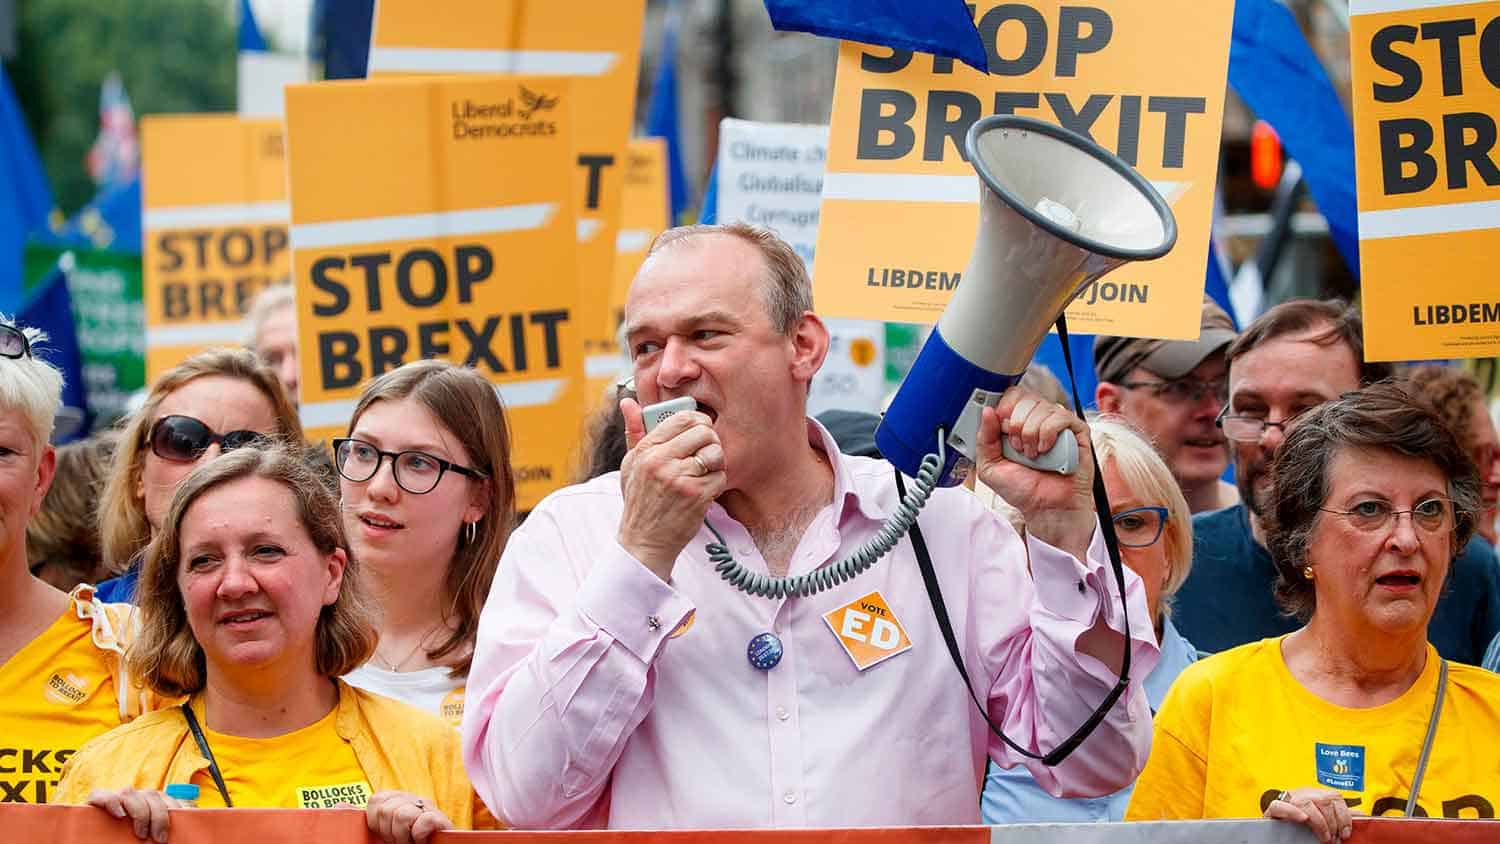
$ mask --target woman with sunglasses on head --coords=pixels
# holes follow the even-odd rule
[[[130,822],[137,837],[168,841],[173,786],[196,788],[198,805],[207,807],[328,808],[343,804],[365,808],[369,830],[383,842],[423,842],[436,830],[492,825],[464,775],[458,737],[439,719],[414,707],[351,688],[337,677],[364,660],[375,646],[374,613],[356,556],[349,547],[337,501],[300,458],[281,448],[246,448],[201,465],[180,484],[144,559],[140,584],[140,635],[129,651],[129,664],[150,688],[161,694],[188,698],[179,706],[162,709],[90,741],[66,762],[56,802],[88,803]]]
[[[1153,712],[1160,707],[1176,677],[1199,657],[1196,650],[1173,626],[1170,616],[1173,595],[1189,574],[1192,562],[1192,525],[1187,501],[1165,461],[1142,435],[1121,417],[1105,416],[1089,420],[1091,437],[1109,499],[1123,563],[1141,576],[1150,616],[1155,622],[1161,657],[1143,684]],[[1092,798],[1058,798],[1044,791],[1022,766],[1002,770],[991,763],[981,799],[982,818],[986,824],[1115,822],[1122,820],[1131,794],[1130,786],[1110,795]],[[990,494],[984,489],[980,497],[989,497],[992,509],[1012,510]]]
[[[1295,632],[1231,649],[1198,662],[1177,679],[1156,719],[1152,751],[1127,810],[1127,818],[1144,820],[1267,816],[1305,825],[1323,842],[1349,838],[1352,814],[1491,818],[1500,802],[1500,769],[1485,749],[1500,732],[1500,677],[1476,667],[1445,661],[1428,641],[1428,624],[1456,557],[1473,533],[1472,515],[1479,501],[1477,471],[1455,437],[1431,408],[1394,383],[1379,383],[1308,411],[1280,446],[1273,465],[1267,537],[1277,576],[1274,592],[1285,609],[1306,622]]]
[[[154,702],[142,696],[124,673],[123,655],[131,607],[100,602],[89,585],[65,593],[34,576],[28,565],[26,532],[54,478],[55,452],[48,443],[61,402],[62,376],[53,366],[32,356],[31,343],[43,335],[0,322],[0,787],[0,802],[45,803],[52,800],[57,768],[84,742],[115,727]]]
[[[368,382],[353,413],[348,437],[335,440],[335,463],[341,477],[342,507],[351,542],[368,571],[381,612],[380,643],[369,661],[346,677],[349,683],[435,712],[456,727],[462,717],[465,686],[479,618],[499,559],[515,521],[515,494],[507,420],[493,385],[472,369],[432,359],[408,364]]]
[[[121,576],[100,584],[100,595],[110,601],[133,601],[140,554],[157,530],[178,484],[200,463],[244,445],[269,441],[302,442],[299,418],[276,375],[247,350],[223,348],[201,352],[162,374],[154,383],[142,407],[124,425],[100,505],[100,528],[105,564]]]

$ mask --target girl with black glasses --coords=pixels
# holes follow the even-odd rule
[[[493,385],[472,369],[432,360],[408,364],[368,382],[352,416],[347,437],[334,440],[345,524],[353,548],[368,572],[381,610],[380,642],[370,660],[345,677],[351,685],[384,694],[436,713],[457,727],[462,716],[466,683],[479,618],[497,564],[515,521],[515,495],[507,420]]]

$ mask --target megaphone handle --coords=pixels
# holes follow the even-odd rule
[[[1079,450],[1076,437],[1072,430],[1063,430],[1050,450],[1039,455],[1034,460],[1012,447],[1007,437],[1002,439],[1002,453],[1006,459],[1042,471],[1055,472],[1066,475],[1075,473],[1079,464]]]

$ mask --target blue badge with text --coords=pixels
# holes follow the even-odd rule
[[[1315,743],[1315,757],[1317,782],[1326,786],[1344,791],[1361,792],[1365,790],[1365,747],[1359,746]]]

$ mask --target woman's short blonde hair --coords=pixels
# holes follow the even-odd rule
[[[1163,459],[1141,432],[1122,417],[1116,415],[1090,416],[1089,423],[1092,443],[1101,469],[1112,460],[1123,481],[1138,497],[1169,510],[1161,541],[1167,543],[1167,558],[1170,570],[1160,593],[1160,611],[1170,616],[1172,597],[1185,581],[1191,569],[1193,548],[1191,515],[1185,498]],[[975,493],[988,507],[1007,519],[1018,532],[1025,531],[1024,517],[1020,510],[980,483],[975,487]]]
[[[100,536],[104,564],[117,573],[125,571],[151,538],[143,501],[137,494],[151,427],[165,398],[190,381],[204,376],[222,376],[246,381],[261,392],[270,404],[277,422],[276,436],[288,443],[301,442],[301,427],[297,412],[275,373],[260,362],[250,350],[218,348],[196,354],[161,375],[154,383],[142,407],[123,422],[121,434],[99,506]]]
[[[1103,415],[1090,420],[1091,439],[1101,468],[1112,460],[1120,477],[1136,496],[1156,506],[1165,506],[1169,512],[1161,541],[1167,542],[1167,554],[1170,570],[1160,593],[1160,605],[1163,613],[1170,615],[1172,598],[1189,575],[1193,557],[1192,523],[1188,505],[1181,490],[1165,462],[1140,431],[1119,416]]]
[[[0,315],[0,322],[20,329],[32,346],[33,354],[13,360],[4,361],[5,365],[0,368],[0,408],[21,413],[34,441],[39,450],[47,445],[53,432],[56,416],[62,404],[63,377],[60,371],[45,360],[37,356],[40,352],[39,347],[48,337],[38,329],[18,326],[11,320]]]
[[[320,555],[341,549],[347,557],[339,594],[334,603],[324,607],[318,620],[315,637],[316,670],[325,677],[339,677],[369,660],[378,641],[374,603],[363,580],[360,565],[348,542],[338,502],[297,453],[278,447],[266,448],[244,447],[199,466],[179,485],[161,530],[147,547],[137,594],[142,630],[128,652],[129,668],[150,690],[168,697],[190,695],[203,688],[206,678],[206,657],[191,629],[177,579],[180,564],[182,520],[194,502],[210,490],[242,479],[259,478],[279,483],[293,497],[300,523]]]

